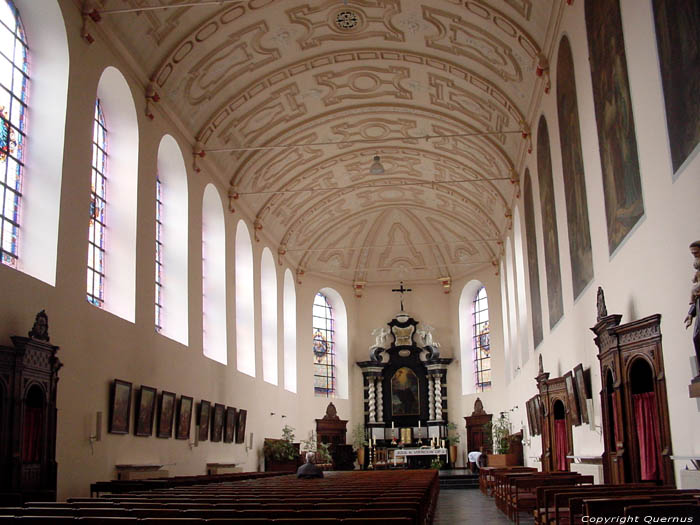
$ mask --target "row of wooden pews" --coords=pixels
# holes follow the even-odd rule
[[[137,523],[160,525],[175,524],[182,525],[233,522],[243,524],[251,523],[314,524],[318,525],[348,523],[424,525],[432,522],[439,492],[438,472],[431,470],[404,471],[329,472],[323,479],[299,479],[292,475],[254,478],[232,481],[161,488],[123,493],[114,493],[97,498],[73,498],[64,503],[29,503],[22,507],[0,509],[0,523],[55,524],[69,523],[78,525]]]
[[[610,518],[631,518],[620,523],[649,522],[646,518],[686,518],[685,522],[700,522],[700,490],[680,490],[673,487],[659,486],[652,482],[621,485],[593,485],[593,476],[586,476],[573,472],[541,472],[529,467],[487,468],[480,470],[480,488],[484,493],[493,497],[498,508],[518,525],[522,512],[533,514],[536,525],[576,525],[584,523],[610,523]]]

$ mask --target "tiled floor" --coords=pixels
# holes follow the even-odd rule
[[[493,525],[508,524],[512,523],[496,506],[493,499],[484,495],[479,490],[472,489],[468,490],[441,490],[439,497],[434,523],[436,525],[457,525],[470,524]],[[528,519],[525,514],[521,514],[521,523],[533,523],[532,517]]]

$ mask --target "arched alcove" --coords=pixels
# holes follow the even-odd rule
[[[226,293],[226,247],[225,224],[222,203],[219,193],[213,184],[208,184],[204,191],[202,209],[202,259],[203,301],[203,349],[204,355],[223,364],[227,364]]]
[[[161,329],[160,333],[185,345],[188,344],[188,250],[188,188],[187,173],[181,149],[175,139],[169,135],[165,135],[161,140],[158,151],[158,169],[157,176],[160,181],[161,209],[158,219],[162,225],[160,238],[162,270],[161,274],[162,296]]]
[[[262,252],[260,285],[261,289],[261,321],[263,380],[276,386],[278,383],[277,325],[278,321],[277,306],[277,279],[275,263],[269,248],[265,247]]]
[[[295,283],[291,270],[287,268],[284,273],[283,307],[284,339],[284,388],[289,391],[295,393],[297,392],[297,351],[296,342],[297,338],[296,307],[297,309]]]
[[[255,354],[254,295],[254,277],[252,244],[248,227],[244,221],[240,220],[237,226],[235,242],[236,324],[236,344],[237,370],[255,378],[256,372]]]

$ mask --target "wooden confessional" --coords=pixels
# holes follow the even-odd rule
[[[38,315],[29,337],[11,336],[12,346],[0,346],[0,493],[14,493],[24,501],[56,501],[57,464],[55,460],[57,420],[56,399],[58,372],[62,365],[56,356],[59,347],[49,344],[47,315],[42,311]]]
[[[541,417],[542,454],[541,459],[542,468],[543,472],[562,471],[569,471],[572,460],[566,457],[573,455],[574,450],[572,426],[573,426],[572,404],[577,402],[567,391],[565,376],[549,379],[549,372],[544,372],[540,355],[540,370],[536,379],[538,386],[542,412]]]
[[[605,482],[617,484],[654,480],[666,485],[675,485],[673,466],[671,458],[672,448],[660,328],[661,315],[657,314],[632,322],[620,324],[621,314],[607,315],[603,300],[602,309],[599,304],[598,322],[591,330],[596,334],[595,342],[598,347],[602,388],[601,392],[602,422],[604,442],[603,464]],[[599,302],[603,293],[599,289]]]

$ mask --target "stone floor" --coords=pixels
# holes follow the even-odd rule
[[[484,495],[477,489],[469,490],[441,490],[434,521],[434,525],[462,525],[472,523],[486,525],[503,525],[513,523],[496,506],[493,499]],[[533,523],[533,519],[528,517],[523,513],[520,521],[525,524]]]

